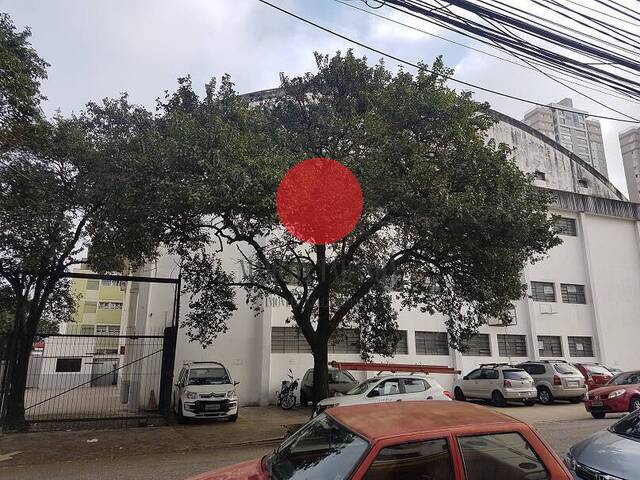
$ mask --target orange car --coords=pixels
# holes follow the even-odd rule
[[[191,480],[328,480],[349,479],[384,480],[571,480],[572,476],[563,463],[531,427],[522,422],[484,407],[458,402],[432,401],[385,403],[338,407],[327,410],[313,419],[286,440],[272,453],[262,458],[203,474]]]

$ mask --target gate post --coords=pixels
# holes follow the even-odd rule
[[[161,376],[159,399],[159,409],[161,414],[166,417],[170,416],[171,408],[171,403],[173,384],[174,368],[176,348],[177,332],[178,328],[175,326],[164,328],[164,336],[162,357]]]

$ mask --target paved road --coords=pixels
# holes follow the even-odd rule
[[[150,480],[154,479],[173,480],[180,480],[197,473],[261,456],[272,449],[274,445],[261,445],[218,449],[131,456],[116,458],[98,458],[72,462],[2,468],[0,462],[0,480],[30,480],[36,478],[45,478],[49,480]],[[555,406],[513,407],[500,410],[534,425],[557,452],[563,455],[572,444],[609,425],[616,419],[594,420],[587,416],[581,405],[553,405]]]

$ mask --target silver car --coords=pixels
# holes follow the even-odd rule
[[[491,400],[495,406],[503,406],[509,401],[523,402],[527,406],[533,406],[537,395],[533,379],[525,370],[506,364],[497,364],[493,363],[482,365],[465,376],[454,381],[454,399],[461,401],[468,399],[480,399]]]
[[[635,480],[640,478],[640,409],[621,419],[606,430],[597,433],[571,447],[565,458],[565,463],[576,479],[585,480]]]
[[[587,390],[583,376],[581,372],[564,360],[540,360],[538,361],[529,361],[516,365],[531,375],[534,380],[538,395],[538,399],[542,404],[547,405],[554,403],[555,400],[565,400],[574,403],[580,403],[584,398]]]

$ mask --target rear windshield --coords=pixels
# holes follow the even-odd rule
[[[588,373],[599,375],[605,375],[610,376],[611,372],[607,369],[605,367],[594,365],[586,365],[584,366]]]
[[[578,370],[571,366],[567,364],[564,364],[560,363],[558,364],[554,364],[554,369],[555,369],[557,373],[564,374],[581,374]]]
[[[505,379],[512,380],[530,380],[531,378],[529,374],[523,370],[503,370],[503,374]]]
[[[616,423],[611,427],[611,431],[615,433],[626,437],[630,437],[636,439],[640,439],[640,411],[638,411],[629,415],[628,415]]]

